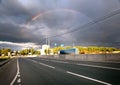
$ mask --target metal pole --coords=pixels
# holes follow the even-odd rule
[[[46,45],[48,45],[48,38],[46,34]]]

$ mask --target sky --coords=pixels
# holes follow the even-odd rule
[[[90,46],[103,46],[116,47],[120,48],[120,0],[69,0],[0,0],[0,48],[10,48],[16,50],[18,50],[31,47],[40,49],[41,45],[42,45],[46,43],[46,36],[50,42],[50,45],[53,47],[55,43],[59,46],[59,45],[64,44],[65,46],[75,44],[75,45]]]

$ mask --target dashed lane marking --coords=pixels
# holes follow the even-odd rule
[[[21,83],[21,80],[20,77],[17,81],[17,83]]]
[[[38,63],[45,66],[46,66],[50,68],[55,69],[55,67],[42,63]]]
[[[101,68],[106,69],[119,70],[120,70],[119,68],[116,68],[103,66],[92,65],[84,64],[75,64],[78,65],[91,67]]]
[[[41,59],[41,60],[54,62],[63,63],[70,63],[68,62],[63,61],[53,60]]]
[[[42,59],[41,60],[49,61],[51,60]]]
[[[81,75],[68,71],[66,71],[66,73],[76,76],[86,79],[100,83],[106,85],[112,85],[112,84],[102,81],[95,79],[85,76]]]
[[[120,70],[120,68],[109,67],[105,66],[92,65],[85,64],[81,64],[77,63],[79,64],[71,63],[72,64],[84,66],[93,67],[106,69],[119,70]],[[68,62],[62,61],[50,60],[42,59],[42,60],[55,62],[62,63],[70,63]]]
[[[19,73],[17,77],[20,77],[20,75]]]
[[[53,62],[64,63],[70,63],[68,62],[62,61],[50,60]]]
[[[92,78],[82,75],[68,71],[66,71],[66,73],[79,77],[89,80],[100,83],[106,85],[112,85],[112,84],[102,81]],[[57,69],[55,67],[42,63],[38,63],[38,62],[34,60],[30,60],[32,61],[39,64],[46,66],[53,69]]]
[[[31,60],[32,62],[37,63],[50,68],[55,69],[55,67],[42,63],[40,63],[34,60]],[[30,60],[30,59],[29,58],[29,60]]]

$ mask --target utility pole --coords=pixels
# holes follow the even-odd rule
[[[72,47],[73,45],[73,49],[75,45],[73,41]]]
[[[50,45],[50,40],[46,34],[46,45]]]
[[[48,37],[48,44],[50,47],[50,39]]]
[[[46,34],[46,45],[48,45],[48,36]]]
[[[46,41],[47,49],[46,47],[47,55],[49,55],[49,51],[50,45],[50,40],[46,34]]]

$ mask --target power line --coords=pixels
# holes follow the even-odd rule
[[[118,9],[110,13],[109,14],[99,18],[97,18],[91,21],[90,22],[79,27],[79,25],[74,25],[77,26],[76,29],[73,29],[63,33],[52,36],[48,37],[49,38],[60,36],[71,33],[75,32],[79,30],[86,30],[87,28],[88,27],[92,25],[94,25],[100,22],[105,21],[105,20],[110,18],[116,15],[120,14],[120,9]],[[80,29],[80,28],[84,28],[85,29]],[[73,26],[72,25],[72,27],[73,27]]]
[[[66,34],[74,32],[80,30],[80,28],[86,28],[87,27],[100,22],[110,18],[120,13],[120,9],[117,10],[113,12],[108,15],[101,17],[91,21],[91,22],[88,23],[82,26],[77,28],[63,33],[53,36],[50,37],[53,37],[60,36]],[[85,29],[83,29],[83,30],[84,30]]]

